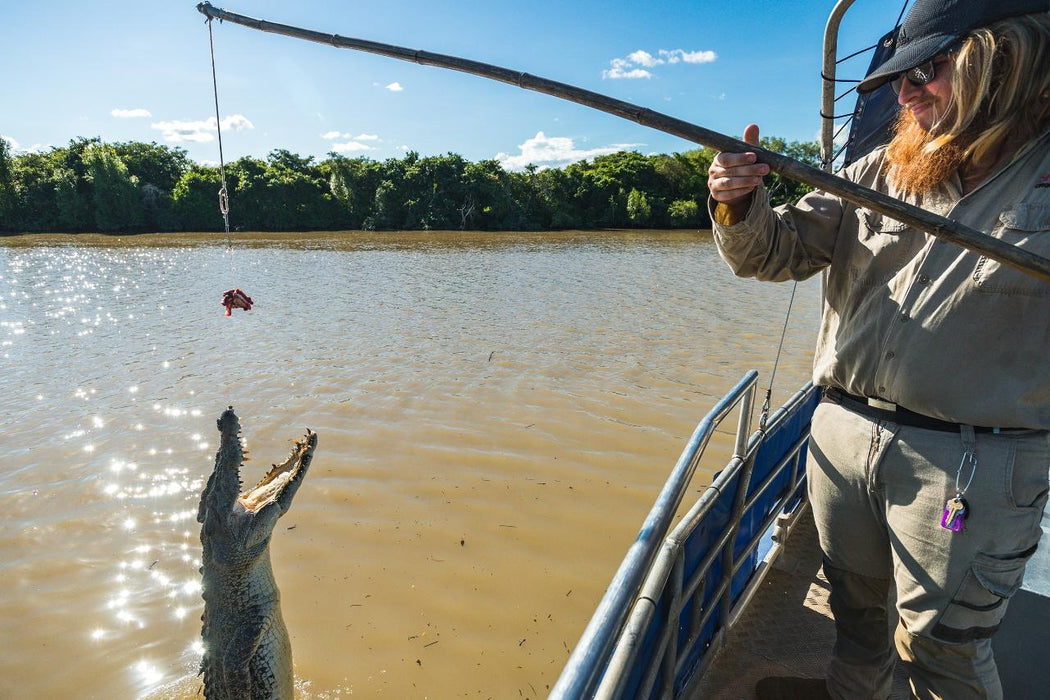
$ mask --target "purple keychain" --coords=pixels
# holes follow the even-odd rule
[[[941,527],[954,532],[958,532],[963,530],[965,520],[968,514],[968,507],[960,492],[953,498],[948,501],[945,507],[941,522]]]
[[[956,495],[946,502],[941,521],[941,527],[952,532],[959,532],[963,530],[965,521],[969,514],[969,506],[963,496],[972,482],[977,466],[977,458],[973,451],[966,451],[963,456],[956,475]],[[972,468],[965,486],[960,488],[961,474],[968,462]]]

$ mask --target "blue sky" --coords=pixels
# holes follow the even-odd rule
[[[582,0],[392,0],[361,2],[354,0],[213,0],[213,5],[256,18],[484,61],[586,88],[736,136],[752,120],[767,134],[794,140],[815,140],[818,129],[821,41],[833,0],[668,0],[650,3]],[[249,155],[262,158],[276,147],[322,159],[330,151],[382,160],[414,150],[425,156],[456,152],[471,160],[496,158],[514,170],[529,162],[550,167],[624,148],[646,153],[686,151],[692,144],[625,120],[547,96],[477,77],[259,32],[236,25],[215,23],[214,31],[225,159]],[[194,161],[218,161],[207,27],[193,0],[142,0],[135,2],[40,0],[34,3],[4,2],[0,14],[0,41],[6,62],[0,89],[0,132],[18,151],[45,150],[79,136],[154,142],[184,148]],[[900,2],[858,0],[844,22],[841,45],[851,51],[870,45],[897,20]],[[867,58],[844,67],[850,77],[862,77]]]

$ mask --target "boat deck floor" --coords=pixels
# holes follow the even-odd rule
[[[835,639],[835,628],[828,601],[829,587],[821,569],[821,554],[811,512],[808,508],[800,516],[784,549],[740,618],[730,632],[728,644],[720,650],[711,667],[689,694],[689,698],[755,698],[755,684],[759,679],[769,676],[823,677]],[[891,698],[909,698],[909,690],[903,665],[897,664]]]

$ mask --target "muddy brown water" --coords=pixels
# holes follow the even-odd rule
[[[751,367],[767,382],[792,287],[734,279],[719,259],[708,232],[614,232],[245,234],[235,238],[231,255],[217,236],[17,236],[0,239],[0,469],[1,675],[4,697],[81,698],[194,697],[199,687],[200,621],[198,497],[217,448],[216,418],[228,404],[238,411],[251,457],[241,474],[252,482],[309,427],[320,434],[315,461],[291,511],[279,522],[271,547],[301,697],[545,698],[689,435],[714,402]],[[817,319],[818,285],[800,285],[777,378],[775,404],[807,380]],[[717,435],[690,491],[695,494],[727,459],[730,426]],[[224,317],[220,293],[236,285],[255,298],[256,309]]]

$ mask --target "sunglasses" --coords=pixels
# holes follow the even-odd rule
[[[899,94],[902,86],[903,81],[906,77],[913,86],[920,87],[926,85],[936,78],[936,71],[935,67],[936,63],[944,62],[941,55],[908,70],[898,75],[890,83],[891,87],[895,93]]]
[[[932,60],[910,69],[900,74],[890,82],[891,87],[895,93],[899,94],[905,77],[910,83],[917,87],[925,85],[935,79],[936,75],[934,62]]]

